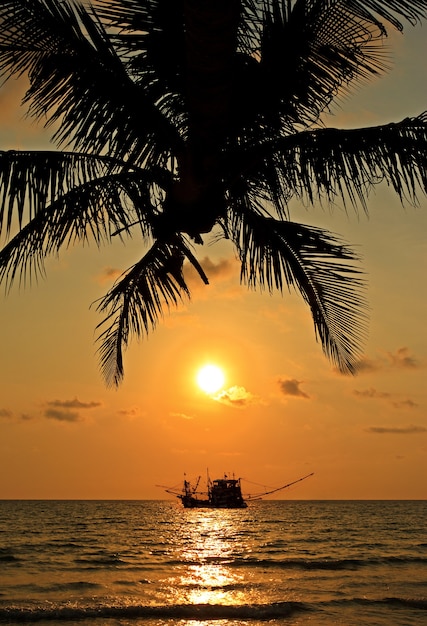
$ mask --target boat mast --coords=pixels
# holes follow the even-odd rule
[[[207,488],[208,498],[210,498],[211,492],[211,480],[209,474],[209,470],[207,467],[206,472],[206,480]]]

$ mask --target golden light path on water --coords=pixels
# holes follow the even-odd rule
[[[186,524],[183,528],[182,545],[181,552],[176,555],[181,565],[182,572],[179,576],[179,580],[174,580],[173,588],[175,593],[173,601],[179,604],[188,603],[195,605],[240,605],[248,602],[248,587],[243,574],[232,569],[229,564],[240,553],[243,557],[244,549],[241,533],[241,512],[220,510],[196,509],[186,511]]]

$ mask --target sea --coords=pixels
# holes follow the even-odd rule
[[[427,624],[427,501],[253,501],[243,510],[183,509],[179,501],[4,501],[0,503],[0,624],[20,624],[98,626],[203,626],[272,625],[419,626]]]

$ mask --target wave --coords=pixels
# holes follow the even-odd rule
[[[106,567],[111,566],[115,567],[120,566],[124,566],[128,564],[126,561],[117,554],[101,554],[97,555],[85,556],[78,558],[74,559],[74,563],[81,567],[86,567],[90,568],[94,566],[100,567]]]
[[[184,604],[161,605],[101,606],[72,607],[68,606],[57,606],[15,607],[8,607],[0,608],[0,622],[17,623],[31,623],[43,620],[54,620],[58,622],[69,620],[125,618],[126,619],[158,619],[211,620],[267,620],[278,619],[291,616],[297,612],[308,611],[310,607],[300,602],[276,602],[278,603],[242,605]]]
[[[393,610],[398,608],[422,611],[427,611],[427,599],[388,597],[373,599],[356,597],[349,599],[333,600],[316,603],[292,602],[283,602],[237,605],[201,604],[139,605],[92,605],[84,606],[56,605],[18,606],[0,607],[0,623],[17,624],[34,623],[42,620],[60,622],[72,620],[109,619],[153,619],[164,620],[168,619],[181,620],[233,620],[237,621],[248,620],[265,621],[291,617],[299,613],[315,612],[319,610],[323,613],[333,606],[347,606],[352,604],[366,607],[382,605]]]
[[[363,597],[357,597],[348,599],[332,600],[322,604],[321,602],[323,608],[324,604],[335,605],[341,605],[354,604],[368,606],[380,605],[387,606],[391,608],[403,608],[427,611],[427,598],[412,598],[390,597],[377,598],[371,599]]]
[[[98,583],[83,581],[72,581],[74,582],[61,583],[57,583],[49,585],[44,586],[40,586],[40,590],[47,592],[56,592],[75,591],[79,591],[95,589],[100,589],[104,586]]]
[[[305,558],[271,559],[261,559],[249,558],[235,559],[227,564],[230,566],[239,567],[251,567],[255,568],[260,567],[264,569],[268,568],[291,569],[314,570],[354,570],[362,568],[375,566],[394,565],[401,566],[419,564],[427,564],[426,558],[416,556],[412,557],[406,557],[391,556],[387,557],[377,557],[369,559],[347,558],[336,559],[330,558]]]
[[[3,563],[16,563],[21,561],[21,559],[17,557],[12,553],[8,552],[0,552],[0,562]]]
[[[423,599],[401,598],[392,597],[390,598],[385,598],[381,601],[388,604],[405,607],[417,609],[426,610],[427,612],[427,599]]]

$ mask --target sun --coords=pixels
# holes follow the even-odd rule
[[[197,374],[196,380],[198,385],[201,390],[208,394],[214,393],[218,391],[223,387],[225,381],[225,377],[222,369],[215,365],[211,364],[207,364],[200,369]]]

